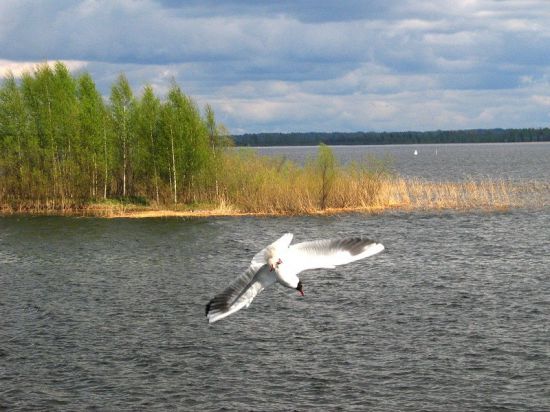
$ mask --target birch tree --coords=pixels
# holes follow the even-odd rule
[[[27,146],[30,142],[28,127],[28,117],[21,92],[17,85],[14,75],[9,73],[0,89],[0,151],[4,154],[0,159],[0,177],[4,178],[11,177],[11,183],[5,182],[4,188],[11,187],[12,195],[25,198],[29,196],[30,187],[28,187],[31,161],[30,154]]]
[[[148,187],[151,182],[154,189],[154,194],[157,204],[160,204],[159,185],[160,187],[158,166],[159,160],[159,133],[160,111],[160,101],[154,94],[152,86],[145,86],[143,95],[138,104],[137,117],[137,133],[139,140],[139,151],[136,153],[137,161],[136,171],[140,180],[145,182]]]
[[[100,180],[102,183],[102,194],[105,199],[106,195],[106,188],[108,180],[108,153],[106,149],[107,126],[105,108],[101,97],[92,78],[89,74],[83,74],[78,80],[78,86],[77,93],[80,107],[79,114],[79,123],[82,148],[80,155],[79,164],[82,172],[91,177],[89,184],[89,195],[94,199],[98,197],[100,190]]]
[[[122,196],[126,197],[128,193],[127,189],[129,178],[130,162],[130,147],[132,143],[132,138],[130,120],[134,104],[134,97],[128,81],[125,75],[121,74],[111,89],[110,103],[111,103],[110,109],[113,129],[118,141],[117,154],[118,152],[118,159],[121,164],[120,177],[122,181]]]

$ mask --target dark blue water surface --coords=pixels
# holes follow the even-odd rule
[[[453,144],[391,145],[347,146],[333,146],[332,149],[336,157],[344,164],[352,161],[361,162],[373,157],[380,160],[384,160],[389,169],[402,176],[419,178],[436,181],[456,181],[470,179],[496,178],[515,181],[536,180],[550,180],[550,142],[534,142],[528,143]],[[317,147],[306,146],[296,147],[269,147],[255,148],[260,154],[272,156],[281,156],[302,164],[306,162],[308,158],[316,155]]]
[[[484,411],[550,410],[550,211],[517,210],[501,213],[394,213],[372,216],[357,214],[321,217],[106,220],[87,218],[0,218],[0,410],[259,410]],[[255,252],[287,231],[295,232],[295,241],[360,234],[376,238],[387,246],[383,254],[333,270],[320,270],[302,274],[305,297],[276,285],[260,294],[249,307],[209,327],[204,317],[204,304],[244,269]]]

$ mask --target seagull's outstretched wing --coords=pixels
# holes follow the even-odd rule
[[[384,250],[384,245],[370,239],[357,237],[351,237],[349,238],[312,241],[295,244],[290,246],[287,253],[286,262],[283,258],[283,267],[288,264],[296,274],[305,270],[319,268],[332,268],[371,256]]]
[[[270,245],[263,249],[254,256],[248,269],[228,286],[225,290],[214,297],[206,306],[206,316],[209,323],[215,322],[239,310],[244,307],[248,307],[257,294],[258,294],[264,289],[277,281],[275,273],[270,271],[267,265],[267,260],[271,251],[275,251],[286,250],[292,240],[293,234],[287,233]]]
[[[276,282],[278,278],[292,277],[304,270],[319,268],[331,268],[371,256],[384,250],[384,246],[370,239],[358,237],[339,239],[311,241],[289,246],[292,239],[292,234],[286,234],[275,242],[255,255],[247,271],[234,280],[225,290],[214,297],[206,306],[206,316],[210,324],[228,316],[244,307],[248,307],[254,298],[264,289]],[[282,262],[277,270],[271,271],[267,260],[275,256],[281,256]]]
[[[286,233],[281,237],[277,240],[256,254],[253,258],[250,265],[258,268],[264,265],[267,261],[270,256],[284,253],[288,248],[291,242],[293,237],[293,233]]]
[[[246,272],[241,275],[234,281],[222,292],[215,296],[206,306],[206,316],[210,324],[224,318],[244,307],[248,307],[254,298],[265,288],[276,282],[275,272],[269,271],[268,265],[262,265],[258,271],[252,264]]]

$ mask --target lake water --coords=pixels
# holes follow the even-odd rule
[[[381,159],[386,159],[392,170],[401,175],[409,177],[420,177],[428,180],[443,181],[454,181],[472,178],[501,178],[509,180],[550,180],[550,142],[535,142],[533,143],[452,144],[392,145],[354,146],[332,146],[334,153],[343,164],[352,161],[360,161],[371,156]],[[299,147],[270,147],[254,148],[261,154],[277,156],[284,156],[290,160],[303,164],[309,156],[314,156],[317,151],[316,147],[297,146]],[[416,149],[418,155],[413,155]]]
[[[448,411],[550,411],[550,209],[491,212],[388,213],[377,215],[348,214],[326,217],[261,217],[193,219],[115,219],[34,217],[0,218],[0,410],[240,410],[285,411],[291,410]],[[383,242],[387,249],[380,255],[331,270],[318,270],[302,274],[305,296],[275,285],[258,296],[247,310],[243,310],[213,325],[206,324],[203,305],[245,269],[254,253],[287,231],[295,232],[295,241],[363,234]]]

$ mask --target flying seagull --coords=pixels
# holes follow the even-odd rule
[[[371,256],[385,250],[383,245],[367,238],[355,237],[311,241],[290,245],[293,237],[292,233],[287,233],[279,239],[259,252],[254,256],[248,269],[228,286],[225,290],[214,297],[206,306],[206,316],[209,323],[213,323],[226,317],[245,307],[247,308],[255,297],[264,289],[277,282],[286,287],[297,290],[304,297],[303,284],[297,275],[304,270],[320,268],[332,268]]]

